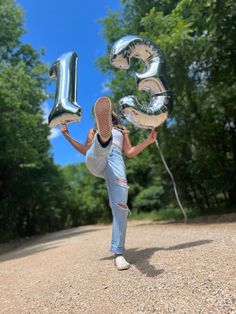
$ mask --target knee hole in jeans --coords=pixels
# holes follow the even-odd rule
[[[116,184],[121,185],[119,186],[127,187],[128,189],[127,180],[123,178],[117,177],[115,180]]]
[[[125,209],[123,210],[128,210],[128,206],[124,204],[120,203],[119,203],[116,205],[120,208]]]

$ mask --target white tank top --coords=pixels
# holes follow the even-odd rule
[[[119,130],[115,128],[112,128],[112,143],[118,146],[121,150],[122,152],[123,144],[123,133]],[[95,137],[94,137],[92,142],[94,142]],[[96,130],[96,134],[98,133]]]
[[[118,146],[121,150],[122,152],[123,144],[123,133],[119,130],[115,128],[112,129],[112,134],[113,140],[112,138],[112,143]]]

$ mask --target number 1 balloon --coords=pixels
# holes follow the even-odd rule
[[[135,73],[138,90],[146,90],[150,95],[150,103],[146,105],[140,104],[136,97],[132,95],[124,97],[120,99],[121,110],[127,120],[131,122],[135,125],[142,128],[149,128],[154,129],[164,122],[172,108],[172,95],[165,78],[165,63],[163,54],[158,46],[148,39],[140,36],[129,35],[123,37],[113,44],[110,56],[110,62],[114,67],[124,69],[130,69],[132,57],[133,58],[141,59],[145,66],[143,73]],[[174,177],[167,164],[160,148],[158,141],[156,140],[155,142],[160,154],[162,160],[167,171],[171,178],[177,202],[185,218],[185,223],[187,223],[187,215],[179,199]]]
[[[143,128],[155,128],[165,121],[172,107],[172,99],[171,92],[167,85],[165,77],[165,64],[164,57],[159,47],[154,43],[148,39],[138,36],[129,35],[123,37],[113,44],[110,56],[110,61],[113,66],[117,68],[126,69],[130,68],[132,58],[140,59],[144,62],[145,68],[143,73],[135,73],[137,86],[139,90],[144,90],[150,93],[150,102],[148,105],[142,104],[138,101],[136,97],[132,95],[123,97],[120,101],[121,109],[125,117],[131,122],[137,126]]]
[[[77,121],[79,122],[81,118],[82,113],[82,109],[77,103],[76,96],[77,98],[77,60],[78,58],[76,52],[68,52],[59,57],[56,61],[52,66],[50,70],[50,77],[56,79],[56,86],[55,99],[54,106],[48,118],[49,125],[51,128],[61,124],[65,124]]]

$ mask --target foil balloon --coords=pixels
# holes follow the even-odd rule
[[[121,110],[125,117],[136,126],[143,128],[150,128],[152,129],[157,127],[165,121],[172,108],[172,95],[166,81],[165,64],[164,56],[160,49],[160,47],[148,39],[140,36],[129,35],[123,37],[114,43],[111,50],[110,57],[111,66],[112,65],[117,68],[124,69],[129,69],[131,66],[131,62],[132,58],[136,58],[142,60],[144,64],[144,71],[141,73],[135,73],[136,82],[138,90],[142,91],[143,90],[149,92],[150,96],[150,102],[147,104],[140,103],[137,98],[133,95],[126,96],[120,99]]]
[[[55,100],[53,108],[48,118],[48,123],[51,128],[62,124],[66,124],[77,121],[78,122],[80,121],[82,113],[82,109],[77,103],[76,96],[77,98],[77,62],[78,58],[76,52],[68,52],[59,57],[56,61],[52,66],[49,73],[50,77],[56,79],[56,85]]]

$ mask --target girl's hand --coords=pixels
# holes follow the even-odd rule
[[[149,144],[150,144],[154,143],[157,137],[157,132],[154,128],[149,135],[148,134],[147,140]]]
[[[129,133],[129,131],[126,126],[122,125],[123,130],[121,130],[125,133]]]
[[[61,127],[61,131],[64,136],[68,136],[69,134],[68,129],[66,124],[63,124]]]

